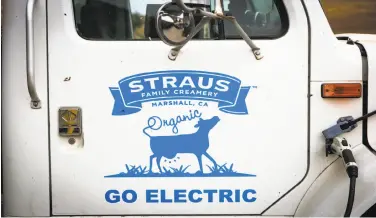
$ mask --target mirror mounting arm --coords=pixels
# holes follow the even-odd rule
[[[168,56],[170,60],[176,60],[177,56],[182,48],[186,45],[189,41],[190,40],[204,27],[206,23],[208,23],[212,18],[204,16],[202,20],[199,23],[193,30],[192,34],[189,35],[183,44],[175,47],[171,49],[169,54]]]
[[[217,5],[215,13],[213,13],[189,7],[184,4],[183,0],[172,0],[183,11],[188,13],[192,13],[203,16],[203,18],[200,22],[192,31],[192,32],[182,45],[177,46],[171,49],[169,56],[169,60],[176,60],[177,56],[179,52],[188,42],[190,40],[203,28],[205,24],[209,22],[212,19],[216,19],[227,20],[231,22],[235,27],[239,34],[246,42],[250,47],[256,59],[259,60],[263,58],[263,56],[261,53],[260,48],[256,46],[248,35],[238,23],[235,17],[231,16],[227,16],[223,15],[222,7]]]
[[[263,55],[262,55],[259,47],[257,47],[246,33],[239,24],[235,18],[236,17],[226,17],[227,20],[231,21],[236,28],[239,34],[246,42],[250,47],[251,48],[254,55],[257,60],[259,60],[263,58]]]

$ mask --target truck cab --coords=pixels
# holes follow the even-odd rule
[[[376,108],[376,36],[360,34],[333,34],[319,0],[196,0],[184,1],[185,6],[196,9],[188,13],[178,5],[165,0],[3,0],[2,67],[2,131],[4,200],[4,216],[298,216],[344,216],[349,194],[349,181],[343,157],[327,147],[333,143],[325,133],[344,122],[360,121],[336,135],[347,142],[359,168],[351,215],[360,216],[376,203],[376,117],[372,114]]]

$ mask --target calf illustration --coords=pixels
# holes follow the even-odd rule
[[[209,147],[209,132],[220,120],[218,116],[214,116],[213,118],[206,120],[200,119],[194,127],[198,129],[196,133],[190,134],[181,135],[173,136],[151,136],[145,132],[146,128],[143,131],[146,135],[150,137],[150,146],[153,153],[150,157],[150,174],[152,171],[152,163],[154,158],[156,158],[157,165],[161,174],[162,170],[160,164],[161,158],[164,157],[169,159],[173,159],[179,153],[189,153],[194,154],[197,158],[200,167],[200,171],[203,172],[202,159],[202,155],[206,156],[213,163],[215,168],[217,168],[217,164],[215,160],[206,152]]]

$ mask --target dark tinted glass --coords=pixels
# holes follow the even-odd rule
[[[155,15],[159,7],[167,1],[165,0],[73,0],[76,28],[80,36],[86,39],[93,40],[159,40],[155,27]],[[280,12],[280,8],[272,4],[274,0],[224,0],[224,4],[225,12],[236,17],[244,30],[252,37],[271,38],[277,38],[283,35],[288,23],[287,19],[283,19],[287,15]],[[206,25],[203,29],[194,39],[206,39],[241,38],[232,25],[232,24],[226,21],[223,24],[213,21]],[[213,11],[214,7],[214,1],[203,0],[201,4],[195,5],[207,11]],[[259,25],[266,16],[260,16],[264,13],[268,13],[268,26]],[[196,24],[200,21],[200,17],[197,17]],[[218,29],[224,29],[221,33]],[[212,1],[212,5],[208,4]]]

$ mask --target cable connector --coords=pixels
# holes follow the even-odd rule
[[[344,133],[350,132],[356,128],[357,124],[352,116],[345,116],[347,117],[342,117],[337,120],[337,124],[333,126],[330,127],[322,132],[325,138],[326,146],[326,156],[328,156],[328,154],[333,154],[331,147],[333,143],[334,138]]]
[[[336,137],[344,133],[350,132],[356,128],[358,122],[365,120],[372,116],[376,115],[376,110],[373,111],[360,117],[356,119],[355,120],[352,116],[342,117],[338,119],[337,124],[323,131],[322,132],[328,144],[328,140],[332,140]]]
[[[354,121],[354,119],[352,116],[348,116],[346,117],[342,117],[337,120],[337,124],[323,131],[322,132],[325,138],[328,139],[333,139],[338,136],[344,133],[350,132],[356,128],[357,126],[357,124],[351,121]]]
[[[335,137],[331,146],[331,149],[333,153],[339,155],[343,160],[346,169],[347,175],[348,173],[349,178],[357,178],[358,176],[358,167],[354,157],[351,149],[351,145],[349,144],[345,138],[339,137]]]

